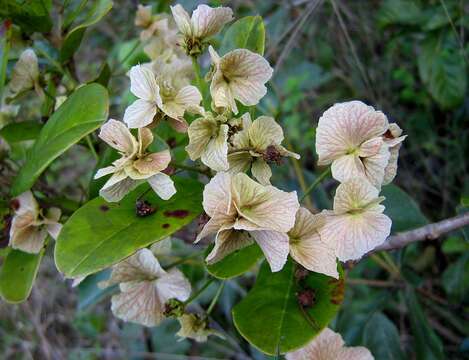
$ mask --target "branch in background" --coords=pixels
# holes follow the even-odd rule
[[[384,243],[373,250],[373,252],[380,251],[387,251],[402,248],[414,242],[428,240],[434,240],[445,234],[469,225],[469,212],[455,217],[443,220],[442,221],[426,225],[416,229],[404,232],[388,237]]]

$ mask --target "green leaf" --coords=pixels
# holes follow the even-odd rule
[[[379,26],[383,27],[395,24],[406,25],[415,25],[419,24],[422,19],[423,14],[421,10],[417,1],[411,0],[385,0],[382,4],[377,16],[378,24]]]
[[[469,252],[467,252],[463,255],[456,261],[447,267],[442,276],[442,283],[444,288],[446,292],[456,303],[460,303],[467,295],[469,290]]]
[[[98,273],[89,276],[79,284],[78,289],[78,296],[77,309],[79,312],[88,310],[98,303],[104,298],[116,290],[116,286],[113,286],[104,288],[100,288],[97,283],[108,279],[110,275],[110,271],[105,270]]]
[[[67,33],[63,42],[62,47],[60,51],[60,59],[62,62],[67,60],[71,58],[80,45],[85,32],[87,28],[95,24],[101,20],[111,9],[113,5],[112,0],[98,0],[94,2],[93,6],[90,10],[84,22],[76,26]]]
[[[145,217],[137,217],[135,209],[135,205],[138,198],[150,188],[147,184],[141,186],[129,194],[121,201],[117,203],[108,203],[100,197],[91,200],[73,214],[63,227],[56,243],[55,252],[55,260],[58,269],[68,277],[75,277],[91,274],[117,263],[140,249],[165,238],[189,223],[202,211],[201,205],[202,185],[197,181],[174,177],[177,192],[172,198],[166,201],[162,200],[152,191],[148,191],[143,198],[148,201],[156,209],[155,213]]]
[[[467,85],[466,65],[456,40],[451,36],[446,36],[443,32],[437,36],[429,36],[423,43],[418,59],[419,74],[429,92],[438,104],[444,109],[451,109],[461,104],[465,96]]]
[[[265,29],[262,17],[260,16],[248,16],[240,19],[231,25],[227,30],[222,41],[220,48],[220,54],[223,55],[230,51],[240,48],[248,49],[259,54],[263,55],[265,46]]]
[[[367,321],[363,331],[363,345],[367,347],[372,353],[376,359],[385,360],[397,360],[406,358],[400,347],[400,340],[398,331],[396,327],[384,314],[377,312]]]
[[[263,254],[260,248],[257,244],[254,244],[234,252],[217,262],[210,265],[206,264],[207,271],[213,276],[220,279],[229,279],[240,275],[250,270],[263,256]],[[212,250],[213,246],[210,246],[205,253],[207,254]]]
[[[43,125],[36,121],[25,121],[23,122],[19,122],[11,123],[7,125],[0,130],[0,136],[4,138],[10,144],[22,141],[33,140],[37,138]]]
[[[445,359],[441,340],[435,333],[428,323],[427,318],[422,309],[418,301],[415,293],[413,289],[408,288],[405,295],[410,320],[414,343],[414,347],[417,360],[436,360]]]
[[[81,87],[74,92],[58,109],[49,119],[42,129],[37,140],[32,148],[28,152],[26,161],[15,180],[11,192],[14,197],[30,189],[38,177],[47,167],[50,163],[85,136],[95,130],[106,120],[108,113],[108,97],[107,90],[99,84],[89,84]]]
[[[399,232],[416,228],[427,224],[428,220],[421,211],[417,203],[404,191],[395,185],[391,184],[383,187],[381,194],[386,198],[383,203],[386,208],[384,213],[392,219],[392,232]]]
[[[259,272],[255,285],[244,299],[233,308],[233,321],[240,334],[255,347],[267,354],[273,355],[288,352],[306,345],[314,337],[333,319],[337,312],[343,299],[345,283],[342,268],[339,269],[341,276],[340,280],[316,273],[310,273],[307,278],[302,281],[303,288],[295,276],[296,266],[290,259],[280,272],[272,273],[268,264],[264,262]],[[297,294],[305,288],[311,288],[315,294],[314,305],[309,309],[303,310],[298,303]]]
[[[89,83],[93,83],[94,82],[100,84],[105,87],[107,87],[112,74],[111,68],[110,67],[107,62],[103,62],[105,63],[101,66],[99,73],[95,79],[89,82]]]
[[[12,249],[5,258],[3,265],[0,271],[0,294],[4,300],[10,303],[20,303],[27,299],[30,293],[38,271],[43,254],[43,250],[38,254],[31,254]]]
[[[38,32],[47,32],[51,30],[52,26],[52,20],[49,13],[51,9],[52,1],[50,0],[0,0],[0,19],[11,19],[16,24],[20,26],[23,31],[30,33],[37,31]]]

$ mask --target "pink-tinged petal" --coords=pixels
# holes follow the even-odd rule
[[[399,143],[389,149],[390,154],[389,161],[384,171],[383,185],[389,184],[395,177],[397,172],[398,164],[399,151],[402,144]]]
[[[139,152],[139,156],[144,154],[146,149],[151,145],[154,139],[154,137],[152,131],[148,128],[143,127],[145,128],[139,128],[138,131]]]
[[[131,68],[129,73],[131,84],[130,89],[132,93],[140,99],[145,100],[154,103],[157,96],[159,96],[159,87],[157,82],[155,76],[151,70],[143,66],[139,65],[136,65]]]
[[[334,250],[321,240],[318,230],[323,223],[323,216],[311,214],[306,208],[300,208],[296,215],[295,226],[288,233],[290,240],[290,254],[292,258],[308,270],[320,273],[337,278],[339,278],[335,253]]]
[[[208,143],[204,152],[202,153],[201,160],[203,163],[215,171],[226,171],[229,169],[228,158],[227,159],[228,153],[228,133],[229,129],[228,125],[224,124],[219,128],[217,137],[211,139]]]
[[[45,217],[43,221],[46,227],[46,229],[50,236],[55,240],[57,239],[60,232],[62,228],[62,224],[58,223],[59,220],[61,216],[61,212],[60,208],[52,207],[47,210]]]
[[[251,147],[249,132],[250,127],[251,129],[252,123],[251,118],[249,113],[244,113],[241,118],[242,130],[238,132],[233,135],[232,140],[233,145],[236,149],[240,149],[247,148]]]
[[[272,272],[276,272],[281,270],[285,264],[287,260],[289,251],[289,239],[287,234],[274,231],[263,230],[259,231],[251,231],[250,233],[254,238],[256,242],[262,250],[271,268]]]
[[[34,219],[38,216],[39,212],[39,206],[33,195],[31,191],[26,191],[14,199],[18,202],[17,207],[15,210],[15,215],[20,216],[27,215]]]
[[[195,120],[191,123],[188,129],[189,144],[185,148],[189,155],[191,160],[196,160],[200,158],[204,152],[213,135],[217,133],[218,129],[218,124],[214,121],[213,117],[203,117]]]
[[[328,328],[326,328],[306,346],[298,350],[286,354],[286,360],[337,360],[337,357],[344,345],[344,342],[340,334],[334,332]]]
[[[198,89],[195,86],[189,85],[180,89],[177,94],[172,100],[163,102],[162,110],[168,117],[176,119],[182,118],[187,110],[198,107],[202,99],[202,97]]]
[[[260,116],[254,121],[248,131],[251,145],[257,150],[265,150],[268,146],[273,145],[279,145],[283,141],[284,137],[283,131],[280,125],[276,123],[274,119],[270,117],[264,116]]]
[[[189,126],[185,119],[183,118],[176,119],[172,118],[168,118],[168,122],[171,127],[176,131],[180,133],[186,133],[187,131]]]
[[[147,126],[152,123],[155,116],[157,112],[157,108],[155,103],[146,100],[138,99],[136,101],[126,108],[123,120],[127,124],[129,128],[141,128]]]
[[[126,176],[125,172],[121,171],[122,172],[114,173],[111,177],[105,184],[99,193],[106,201],[111,202],[115,202],[119,201],[126,195],[131,191],[137,187],[141,182],[132,179]]]
[[[156,281],[156,286],[161,302],[164,303],[173,298],[174,298],[180,301],[185,301],[189,298],[191,291],[191,285],[189,281],[185,278],[182,272],[177,269],[171,269],[165,274],[159,277]]]
[[[47,232],[48,232],[51,237],[55,240],[57,240],[58,237],[63,226],[59,223],[52,223],[54,224],[50,224],[46,225]]]
[[[35,254],[40,252],[44,246],[45,240],[47,236],[47,229],[34,226],[28,226],[20,228],[16,228],[15,224],[12,223],[12,228],[10,231],[10,239],[9,244],[13,249],[17,249],[28,253]]]
[[[366,177],[365,169],[361,159],[357,154],[348,154],[337,158],[332,164],[331,169],[333,178],[339,181],[339,182],[343,182],[353,178],[360,177]]]
[[[264,186],[251,179],[245,174],[241,173],[233,176],[232,183],[232,190],[233,200],[239,214],[244,218],[261,227],[281,232],[287,232],[293,227],[295,220],[295,215],[299,207],[299,203],[297,197],[296,192],[284,192],[272,186]]]
[[[366,177],[376,188],[380,189],[383,182],[386,168],[389,163],[390,156],[390,152],[387,145],[383,144],[377,154],[372,156],[363,158],[362,160],[365,170]]]
[[[340,352],[338,353],[337,360],[374,360],[374,358],[370,351],[367,348],[359,346],[360,347],[346,347],[342,348]]]
[[[172,6],[170,7],[174,19],[179,30],[183,35],[188,36],[192,36],[192,30],[191,19],[189,15],[185,10],[180,4],[176,4],[178,5]]]
[[[263,185],[270,185],[270,179],[272,175],[272,172],[270,166],[261,158],[257,158],[252,164],[251,171],[253,176]]]
[[[101,128],[99,135],[100,138],[108,144],[108,145],[122,153],[126,154],[128,156],[135,154],[138,148],[137,141],[123,122],[112,119],[109,119]]]
[[[246,232],[233,230],[224,230],[219,232],[215,240],[215,245],[211,252],[207,255],[206,261],[208,264],[212,264],[216,262],[221,260],[228,255],[236,251],[252,244],[253,241]]]
[[[135,169],[142,174],[149,174],[153,175],[167,168],[171,160],[170,150],[164,150],[156,153],[151,153],[133,162],[133,165]]]
[[[151,24],[152,18],[152,6],[150,5],[144,6],[140,4],[139,3],[137,10],[135,19],[134,23],[136,26],[143,27],[147,27]]]
[[[176,193],[176,189],[172,180],[169,176],[163,173],[158,173],[147,179],[147,180],[150,185],[157,195],[164,200],[168,200]]]
[[[192,15],[191,20],[193,36],[199,38],[205,38],[210,37],[214,35],[220,31],[225,25],[233,19],[233,13],[231,9],[227,7],[222,7],[212,8],[208,6],[203,4],[204,5],[199,5]]]
[[[363,209],[368,205],[378,199],[379,191],[364,178],[353,178],[341,184],[337,187],[334,199],[334,213],[339,214],[346,213],[350,211],[355,211],[359,209]]]
[[[121,293],[113,296],[111,300],[111,310],[115,316],[125,321],[136,323],[149,327],[158,325],[164,318],[164,312],[165,308],[158,295],[158,292],[154,281],[134,281],[120,284]]]
[[[236,103],[232,90],[227,82],[225,81],[224,76],[221,70],[217,69],[214,74],[211,82],[210,89],[211,96],[216,107],[231,109],[234,114],[238,114],[238,109]]]
[[[324,224],[319,230],[320,235],[322,240],[335,250],[337,256],[341,261],[356,260],[383,243],[390,234],[392,221],[385,215],[374,211],[365,211],[359,213],[336,215],[328,215]]]
[[[97,179],[110,174],[114,173],[117,169],[113,166],[107,166],[109,167],[102,168],[97,171],[94,177],[94,179]]]
[[[357,153],[361,158],[372,156],[377,154],[380,150],[383,144],[383,140],[381,137],[377,137],[366,141],[362,144],[361,144]]]
[[[221,58],[213,47],[210,45],[208,50],[211,58],[212,63],[217,66],[219,63],[221,59]]]
[[[220,171],[205,187],[203,193],[203,207],[206,213],[211,217],[213,217],[218,214],[233,214],[234,210],[231,204],[232,199],[231,192],[231,178],[229,174]]]
[[[34,88],[38,80],[39,74],[38,60],[34,51],[30,48],[23,51],[20,56],[14,67],[12,72],[11,79],[8,85],[11,92],[15,94],[19,93],[23,91],[29,90]]]
[[[234,224],[234,220],[233,216],[224,214],[217,214],[208,221],[203,228],[199,234],[198,234],[194,243],[196,243],[205,238],[209,236],[217,234],[220,231],[226,230],[232,228],[233,224]]]
[[[366,141],[384,134],[388,126],[388,122],[386,117],[382,112],[374,110],[374,108],[359,101],[348,102],[336,104],[324,112],[319,121],[316,136],[316,150],[319,158],[318,163],[322,165],[330,164],[334,160],[342,156],[357,150]]]

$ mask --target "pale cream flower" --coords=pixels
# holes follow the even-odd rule
[[[154,255],[149,249],[141,249],[136,253],[113,267],[110,279],[100,284],[101,287],[107,287],[115,284],[119,284],[120,293],[112,297],[111,302],[111,309],[114,315],[122,320],[137,323],[146,326],[154,326],[159,324],[164,318],[165,305],[169,299],[175,299],[183,301],[188,299],[190,295],[191,289],[190,283],[178,269],[173,268],[167,272],[163,269]]]
[[[230,175],[224,172],[219,172],[206,186],[203,193],[203,207],[210,219],[197,237],[196,242],[210,235],[215,235],[215,245],[205,260],[210,264],[215,263],[234,251],[245,247],[255,242],[259,245],[271,267],[272,271],[278,271],[282,269],[287,259],[289,251],[289,239],[287,233],[293,226],[295,222],[295,215],[299,207],[296,192],[287,193],[272,186],[263,186],[251,179],[245,174]]]
[[[106,175],[113,174],[100,191],[100,195],[107,201],[114,202],[121,200],[125,195],[146,180],[158,196],[165,200],[173,196],[176,191],[173,182],[169,176],[161,172],[167,167],[171,159],[169,150],[165,150],[155,153],[149,153],[145,151],[150,146],[153,141],[153,135],[150,129],[146,128],[138,128],[138,140],[134,137],[124,123],[111,119],[102,126],[99,137],[109,145],[115,149],[121,154],[121,158],[117,160],[110,166],[98,170],[95,176],[95,179]]]
[[[139,4],[137,10],[135,20],[135,25],[141,27],[146,28],[150,26],[152,22],[152,5],[149,5],[145,6],[141,4]]]
[[[390,123],[388,129],[383,136],[383,140],[387,145],[390,152],[390,156],[388,164],[385,169],[385,172],[383,181],[383,185],[389,184],[395,177],[397,172],[399,151],[401,146],[407,135],[402,136],[402,130],[396,123]]]
[[[12,75],[9,84],[9,88],[14,95],[27,90],[35,89],[41,91],[39,83],[39,72],[38,61],[37,57],[35,53],[32,49],[26,49],[21,54],[13,69]]]
[[[272,117],[261,116],[252,122],[249,113],[245,113],[242,117],[242,130],[233,135],[231,152],[228,156],[230,171],[232,173],[244,172],[251,169],[252,175],[262,184],[269,185],[272,174],[269,163],[274,163],[279,164],[283,157],[292,157],[299,159],[299,155],[285,149],[281,144],[284,138],[283,130]]]
[[[203,52],[205,40],[215,35],[229,22],[233,19],[233,13],[231,9],[227,7],[221,7],[213,8],[204,4],[198,6],[193,12],[191,18],[181,5],[178,4],[170,7],[175,21],[180,32],[183,36],[184,40],[184,47],[189,55],[196,55]]]
[[[342,261],[354,260],[358,259],[384,242],[390,233],[392,223],[390,218],[383,214],[384,206],[379,204],[385,197],[379,197],[379,191],[363,177],[347,180],[338,186],[335,194],[334,201],[333,211],[324,210],[321,214],[325,215],[324,224],[319,230],[321,240],[334,249],[338,258]]]
[[[301,207],[296,214],[296,219],[294,227],[288,233],[290,241],[290,254],[293,259],[305,268],[311,271],[324,274],[332,277],[339,278],[339,274],[337,270],[337,263],[334,249],[321,240],[318,230],[324,222],[323,216],[319,214],[315,215],[305,208]]]
[[[179,131],[183,131],[187,129],[187,124],[184,117],[185,111],[199,113],[202,111],[200,105],[202,97],[198,89],[194,86],[184,84],[184,78],[178,78],[177,73],[163,73],[156,75],[146,67],[140,65],[136,65],[130,69],[131,91],[138,99],[125,110],[124,120],[130,128],[140,128],[151,124],[158,112],[175,121],[171,124]]]
[[[182,339],[189,338],[194,340],[198,342],[206,342],[209,335],[216,335],[215,331],[209,327],[208,320],[205,318],[203,318],[196,314],[187,314],[187,313],[178,318],[181,328],[176,334]]]
[[[286,354],[286,360],[373,360],[374,358],[370,351],[364,347],[346,347],[344,342],[340,334],[336,333],[329,328],[325,328],[321,333],[314,338],[308,345],[300,349]]]
[[[189,145],[185,148],[191,159],[195,160],[200,158],[203,163],[215,171],[224,171],[228,170],[228,136],[229,128],[226,117],[219,115],[215,116],[211,113],[207,112],[204,117],[198,118],[191,123],[188,129]]]
[[[327,165],[332,163],[332,176],[340,182],[359,176],[365,176],[375,187],[380,188],[384,179],[385,169],[389,163],[390,153],[387,145],[382,136],[388,128],[388,120],[383,113],[359,101],[352,101],[336,104],[323,113],[319,121],[316,134],[316,150],[319,158],[318,165]]]
[[[257,104],[267,91],[265,84],[272,76],[273,70],[270,66],[267,60],[260,55],[245,49],[237,49],[229,52],[221,57],[217,53],[210,45],[209,50],[214,68],[211,81],[210,90],[213,101],[216,107],[228,108],[237,114],[238,110],[235,99],[239,101],[246,106],[252,106]]]
[[[40,252],[43,247],[48,233],[53,239],[57,239],[62,226],[59,222],[61,211],[59,208],[51,207],[44,213],[40,208],[32,193],[28,191],[23,193],[13,200],[13,205],[15,212],[11,224],[9,245],[13,248],[29,253],[36,254]]]

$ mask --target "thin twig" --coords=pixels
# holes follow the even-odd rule
[[[431,224],[426,225],[416,229],[404,232],[388,237],[384,243],[373,250],[373,252],[386,250],[385,251],[398,249],[402,248],[412,243],[427,240],[434,240],[445,234],[469,225],[469,212]]]
[[[324,178],[328,176],[331,172],[331,169],[329,168],[324,171],[318,176],[317,176],[315,180],[305,191],[303,195],[300,199],[300,203],[301,202],[321,183]]]

